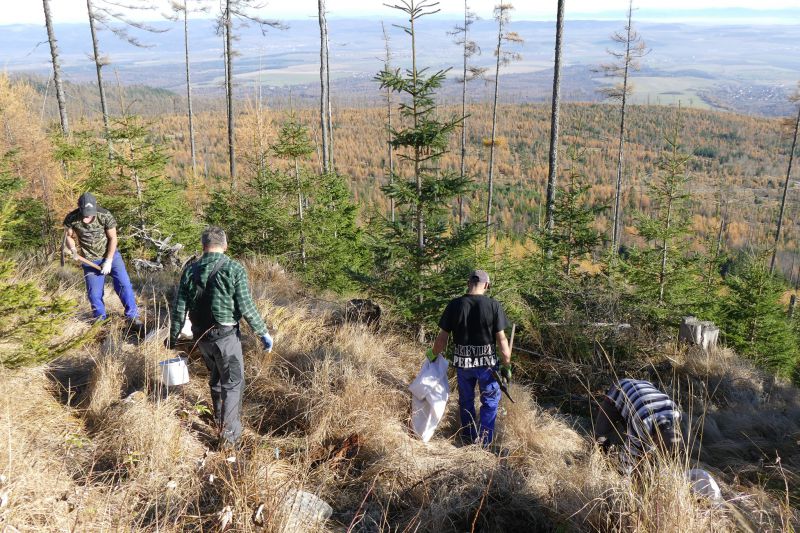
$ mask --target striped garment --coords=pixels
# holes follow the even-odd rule
[[[667,395],[657,389],[652,383],[643,380],[623,379],[611,387],[607,395],[619,411],[627,426],[627,435],[624,449],[621,455],[623,462],[627,467],[632,468],[644,453],[652,450],[655,446],[652,435],[652,431],[655,426],[670,422],[677,428],[681,415],[679,408]]]

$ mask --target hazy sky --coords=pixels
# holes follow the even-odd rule
[[[736,7],[758,9],[798,8],[798,0],[636,0],[635,5],[643,10],[654,9],[661,11],[673,9],[699,9]],[[368,16],[389,17],[393,11],[383,6],[384,0],[328,0],[328,8],[331,17],[343,16]],[[0,10],[0,24],[29,23],[37,24],[43,22],[42,5],[41,0],[6,0],[13,8]],[[261,12],[265,15],[285,19],[297,19],[316,15],[317,0],[271,0]],[[625,12],[627,0],[567,0],[567,18],[572,14],[586,14],[602,12]],[[517,8],[514,16],[517,20],[530,19],[554,18],[556,0],[511,0]],[[84,22],[86,18],[86,0],[51,0],[51,8],[55,22]],[[482,17],[489,18],[496,0],[470,0],[471,7]],[[463,9],[463,0],[440,0],[442,13],[457,14]],[[159,12],[167,10],[168,0],[155,0],[160,9],[140,18],[157,19]],[[220,0],[207,0],[207,5],[216,6],[220,5]],[[190,4],[198,1],[190,0]]]

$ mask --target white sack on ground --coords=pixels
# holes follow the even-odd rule
[[[412,396],[412,412],[411,421],[414,432],[425,442],[429,441],[444,414],[449,394],[449,385],[447,376],[448,360],[439,355],[436,360],[432,363],[426,358],[418,375],[409,386]]]
[[[711,474],[704,470],[700,469],[692,469],[687,472],[687,477],[691,484],[692,491],[697,495],[706,497],[713,501],[721,501],[721,491],[717,483],[711,475]]]

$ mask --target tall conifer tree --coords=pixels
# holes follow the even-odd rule
[[[403,123],[392,129],[392,145],[398,152],[399,158],[410,167],[411,180],[398,180],[383,189],[396,203],[398,211],[395,223],[383,220],[381,236],[375,235],[376,273],[370,284],[373,292],[390,297],[401,316],[417,327],[418,337],[425,338],[425,325],[431,323],[445,301],[462,285],[467,272],[464,261],[471,252],[471,246],[477,235],[473,227],[459,228],[450,224],[449,210],[452,200],[467,189],[468,180],[451,171],[441,170],[439,160],[448,150],[450,137],[460,123],[462,116],[443,120],[435,98],[437,91],[445,80],[447,71],[441,70],[430,74],[417,65],[417,24],[421,18],[439,12],[438,3],[430,0],[401,0],[393,7],[408,17],[409,25],[402,27],[411,40],[411,67],[405,70],[382,71],[377,75],[383,89],[388,88],[401,95],[400,113]]]

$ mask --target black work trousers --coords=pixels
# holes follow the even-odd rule
[[[234,332],[214,340],[200,340],[199,347],[210,374],[209,382],[215,419],[220,429],[221,437],[231,443],[236,443],[240,438],[242,431],[240,415],[244,385],[244,369],[242,349],[239,330],[237,326]]]

